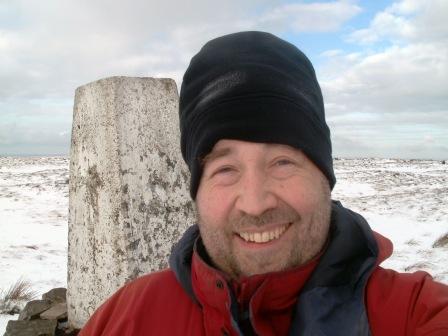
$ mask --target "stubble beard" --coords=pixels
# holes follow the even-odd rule
[[[224,227],[205,222],[198,211],[199,226],[202,239],[207,252],[215,267],[225,272],[233,279],[256,274],[284,271],[304,264],[309,261],[321,251],[326,242],[329,228],[331,211],[331,199],[329,187],[325,185],[325,191],[318,202],[318,206],[311,216],[304,217],[286,203],[281,202],[277,208],[268,210],[259,216],[252,216],[242,213],[231,216]],[[259,251],[246,256],[242,251],[235,251],[232,247],[235,232],[240,232],[251,227],[260,227],[269,223],[292,223],[288,230],[294,230],[293,241],[283,246],[274,256],[269,250],[265,253]]]

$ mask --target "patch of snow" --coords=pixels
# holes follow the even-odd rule
[[[448,283],[448,247],[433,248],[432,246],[437,239],[448,232],[448,166],[437,161],[423,160],[347,159],[343,160],[335,160],[335,173],[338,180],[332,194],[333,198],[341,201],[343,205],[359,213],[365,217],[373,229],[390,239],[394,245],[394,254],[382,264],[383,267],[390,268],[403,272],[412,272],[418,270],[428,271],[438,281]]]
[[[41,294],[57,286],[66,286],[67,262],[67,247],[68,181],[68,158],[20,158],[0,157],[0,233],[0,268],[2,272],[0,279],[0,289],[5,290],[15,283],[20,277],[30,281],[34,290]]]
[[[0,334],[3,335],[3,334],[6,330],[6,326],[7,326],[9,320],[17,320],[18,316],[19,315],[12,315],[4,314],[0,314]]]
[[[372,185],[365,183],[357,182],[359,183],[337,183],[334,188],[333,192],[336,193],[343,195],[347,197],[356,197],[371,196],[375,195],[376,191],[373,187]]]

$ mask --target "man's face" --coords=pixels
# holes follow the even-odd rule
[[[220,140],[204,160],[204,168],[196,198],[196,202],[199,218],[199,226],[204,245],[215,266],[234,278],[284,270],[303,264],[310,260],[322,249],[327,237],[330,219],[331,199],[327,180],[321,171],[300,151],[285,145],[257,143],[233,140]]]

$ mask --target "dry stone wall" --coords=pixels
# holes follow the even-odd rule
[[[114,291],[129,280],[148,272],[161,269],[167,266],[167,258],[173,244],[194,220],[194,211],[188,192],[188,174],[180,153],[179,144],[178,109],[178,95],[175,82],[170,79],[112,77],[99,80],[80,87],[76,90],[74,106],[70,160],[69,209],[68,282],[67,302],[69,324],[75,328],[80,328],[96,308]]]
[[[11,320],[8,322],[4,336],[34,336],[38,335],[45,336],[55,336],[59,335],[74,336],[78,334],[78,330],[74,330],[67,327],[66,288],[55,288],[42,295],[42,300],[35,300],[29,301],[21,311],[18,320]]]

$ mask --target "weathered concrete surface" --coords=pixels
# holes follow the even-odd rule
[[[172,244],[178,240],[179,236],[194,219],[193,209],[187,189],[188,175],[179,151],[178,96],[175,82],[170,79],[114,77],[100,80],[76,89],[70,159],[69,235],[68,286],[67,297],[69,322],[72,327],[80,328],[97,307],[120,286],[136,276],[165,267]]]

